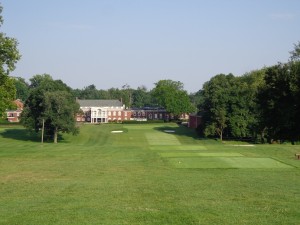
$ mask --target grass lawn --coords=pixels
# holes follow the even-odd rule
[[[40,144],[38,138],[30,135],[22,127],[0,127],[0,225],[60,225],[127,224],[131,225],[140,224],[174,225],[193,224],[237,224],[235,225],[248,224],[258,225],[262,224],[295,225],[300,222],[300,160],[296,160],[294,154],[300,151],[300,146],[284,145],[265,145],[245,146],[241,143],[222,143],[212,140],[199,140],[192,130],[172,124],[156,124],[134,125],[106,124],[104,125],[82,125],[79,136],[64,135],[62,140],[57,144],[48,143]],[[175,130],[169,134],[166,130]],[[124,131],[115,133],[111,131]]]

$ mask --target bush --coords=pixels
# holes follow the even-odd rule
[[[7,119],[0,118],[0,125],[6,125],[11,123],[6,120]]]
[[[12,126],[16,126],[21,124],[18,122],[10,122],[7,120],[3,118],[0,118],[0,125],[5,125],[8,126],[6,125]]]

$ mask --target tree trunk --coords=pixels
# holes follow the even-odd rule
[[[220,139],[222,143],[223,137],[223,133],[224,132],[220,131]]]
[[[43,118],[42,123],[42,132],[41,143],[45,142],[44,141],[44,127],[45,121]]]
[[[57,143],[58,134],[58,130],[59,129],[55,128],[54,133],[54,143]]]

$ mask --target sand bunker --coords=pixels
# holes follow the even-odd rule
[[[111,131],[111,133],[123,133],[123,131],[119,130],[115,130],[117,131]]]
[[[175,130],[164,130],[164,132],[169,133],[175,133]]]

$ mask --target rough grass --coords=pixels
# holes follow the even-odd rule
[[[46,143],[42,145],[38,142],[39,138],[31,135],[20,127],[8,128],[0,127],[0,225],[45,225],[56,224],[60,225],[105,224],[181,224],[285,224],[294,225],[299,224],[300,216],[299,211],[300,161],[295,159],[294,154],[300,151],[299,146],[283,145],[257,145],[253,148],[234,146],[230,143],[222,144],[216,141],[197,139],[192,130],[172,124],[126,125],[116,124],[112,125],[82,125],[80,135],[76,136],[65,135],[59,144]],[[221,168],[222,163],[246,165],[252,166],[237,169]],[[189,168],[176,168],[173,163],[179,160],[189,162]],[[163,145],[153,145],[155,141],[148,136],[162,136]],[[254,167],[259,160],[262,165],[288,165],[289,168],[271,166],[262,168]],[[191,168],[192,163],[199,165],[199,159],[206,168]],[[175,134],[167,134],[162,131],[168,129],[175,129]],[[111,130],[124,130],[119,134],[111,134]],[[175,145],[165,135],[171,135]]]

